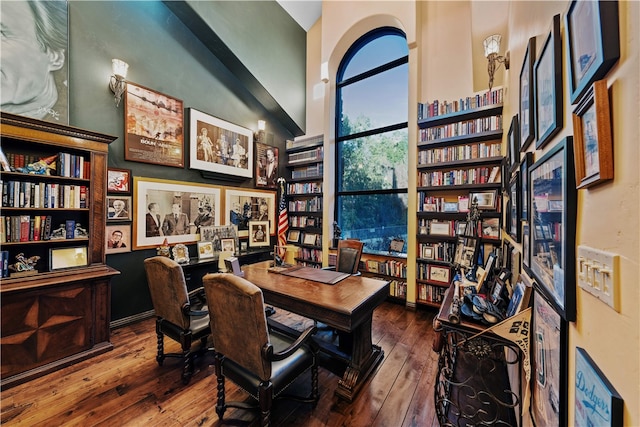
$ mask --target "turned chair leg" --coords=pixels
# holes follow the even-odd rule
[[[165,357],[164,354],[164,345],[163,340],[164,334],[161,332],[159,323],[157,321],[156,323],[157,345],[157,353],[156,360],[160,367],[161,366],[163,365],[163,361]]]
[[[272,405],[273,395],[273,388],[271,382],[267,382],[261,384],[259,388],[259,395],[260,417],[260,425],[263,427],[270,427],[270,414]]]
[[[215,360],[215,369],[217,380],[217,397],[216,412],[220,420],[222,420],[226,409],[225,398],[225,378],[222,372],[222,363],[224,356],[216,353]]]

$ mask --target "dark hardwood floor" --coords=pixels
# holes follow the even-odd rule
[[[165,359],[164,366],[159,367],[155,361],[156,341],[154,319],[149,319],[111,331],[111,340],[115,347],[112,351],[4,391],[0,395],[2,425],[51,426],[71,425],[84,426],[247,426],[256,424],[257,416],[255,412],[229,408],[221,422],[215,412],[216,382],[212,357],[209,353],[196,361],[196,371],[188,386],[181,383],[179,362],[175,359]],[[352,404],[333,395],[339,378],[325,368],[319,368],[320,398],[316,407],[287,400],[276,400],[272,416],[273,426],[347,426],[424,427],[437,426],[433,402],[434,381],[437,367],[437,356],[432,350],[434,335],[432,326],[433,312],[423,310],[411,311],[400,305],[386,302],[375,310],[373,325],[373,341],[384,349],[385,357]],[[300,327],[304,320],[278,309],[275,316],[279,322]],[[247,394],[227,381],[227,400],[249,400]],[[169,339],[165,339],[167,351],[177,351],[179,347]],[[304,391],[308,380],[293,386]],[[330,336],[331,331],[321,332]]]

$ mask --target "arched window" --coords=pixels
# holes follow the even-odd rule
[[[381,28],[370,32],[355,42],[347,52],[338,69],[337,77],[336,136],[336,207],[335,218],[342,230],[342,237],[359,239],[365,242],[365,253],[388,252],[391,240],[397,238],[407,241],[408,129],[408,48],[405,33],[393,28]]]

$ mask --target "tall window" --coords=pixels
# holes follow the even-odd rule
[[[343,238],[356,238],[365,242],[364,251],[372,253],[388,253],[390,241],[396,238],[407,240],[408,134],[408,49],[405,34],[394,28],[381,28],[368,33],[355,42],[343,59],[337,72],[336,151],[336,220],[341,228]]]

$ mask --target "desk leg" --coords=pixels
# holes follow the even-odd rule
[[[371,372],[373,371],[382,360],[384,356],[384,352],[381,347],[372,344],[371,334],[372,324],[372,315],[366,321],[350,333],[339,332],[340,345],[340,349],[351,356],[349,363],[342,377],[339,381],[336,391],[336,395],[351,402],[362,386]]]

